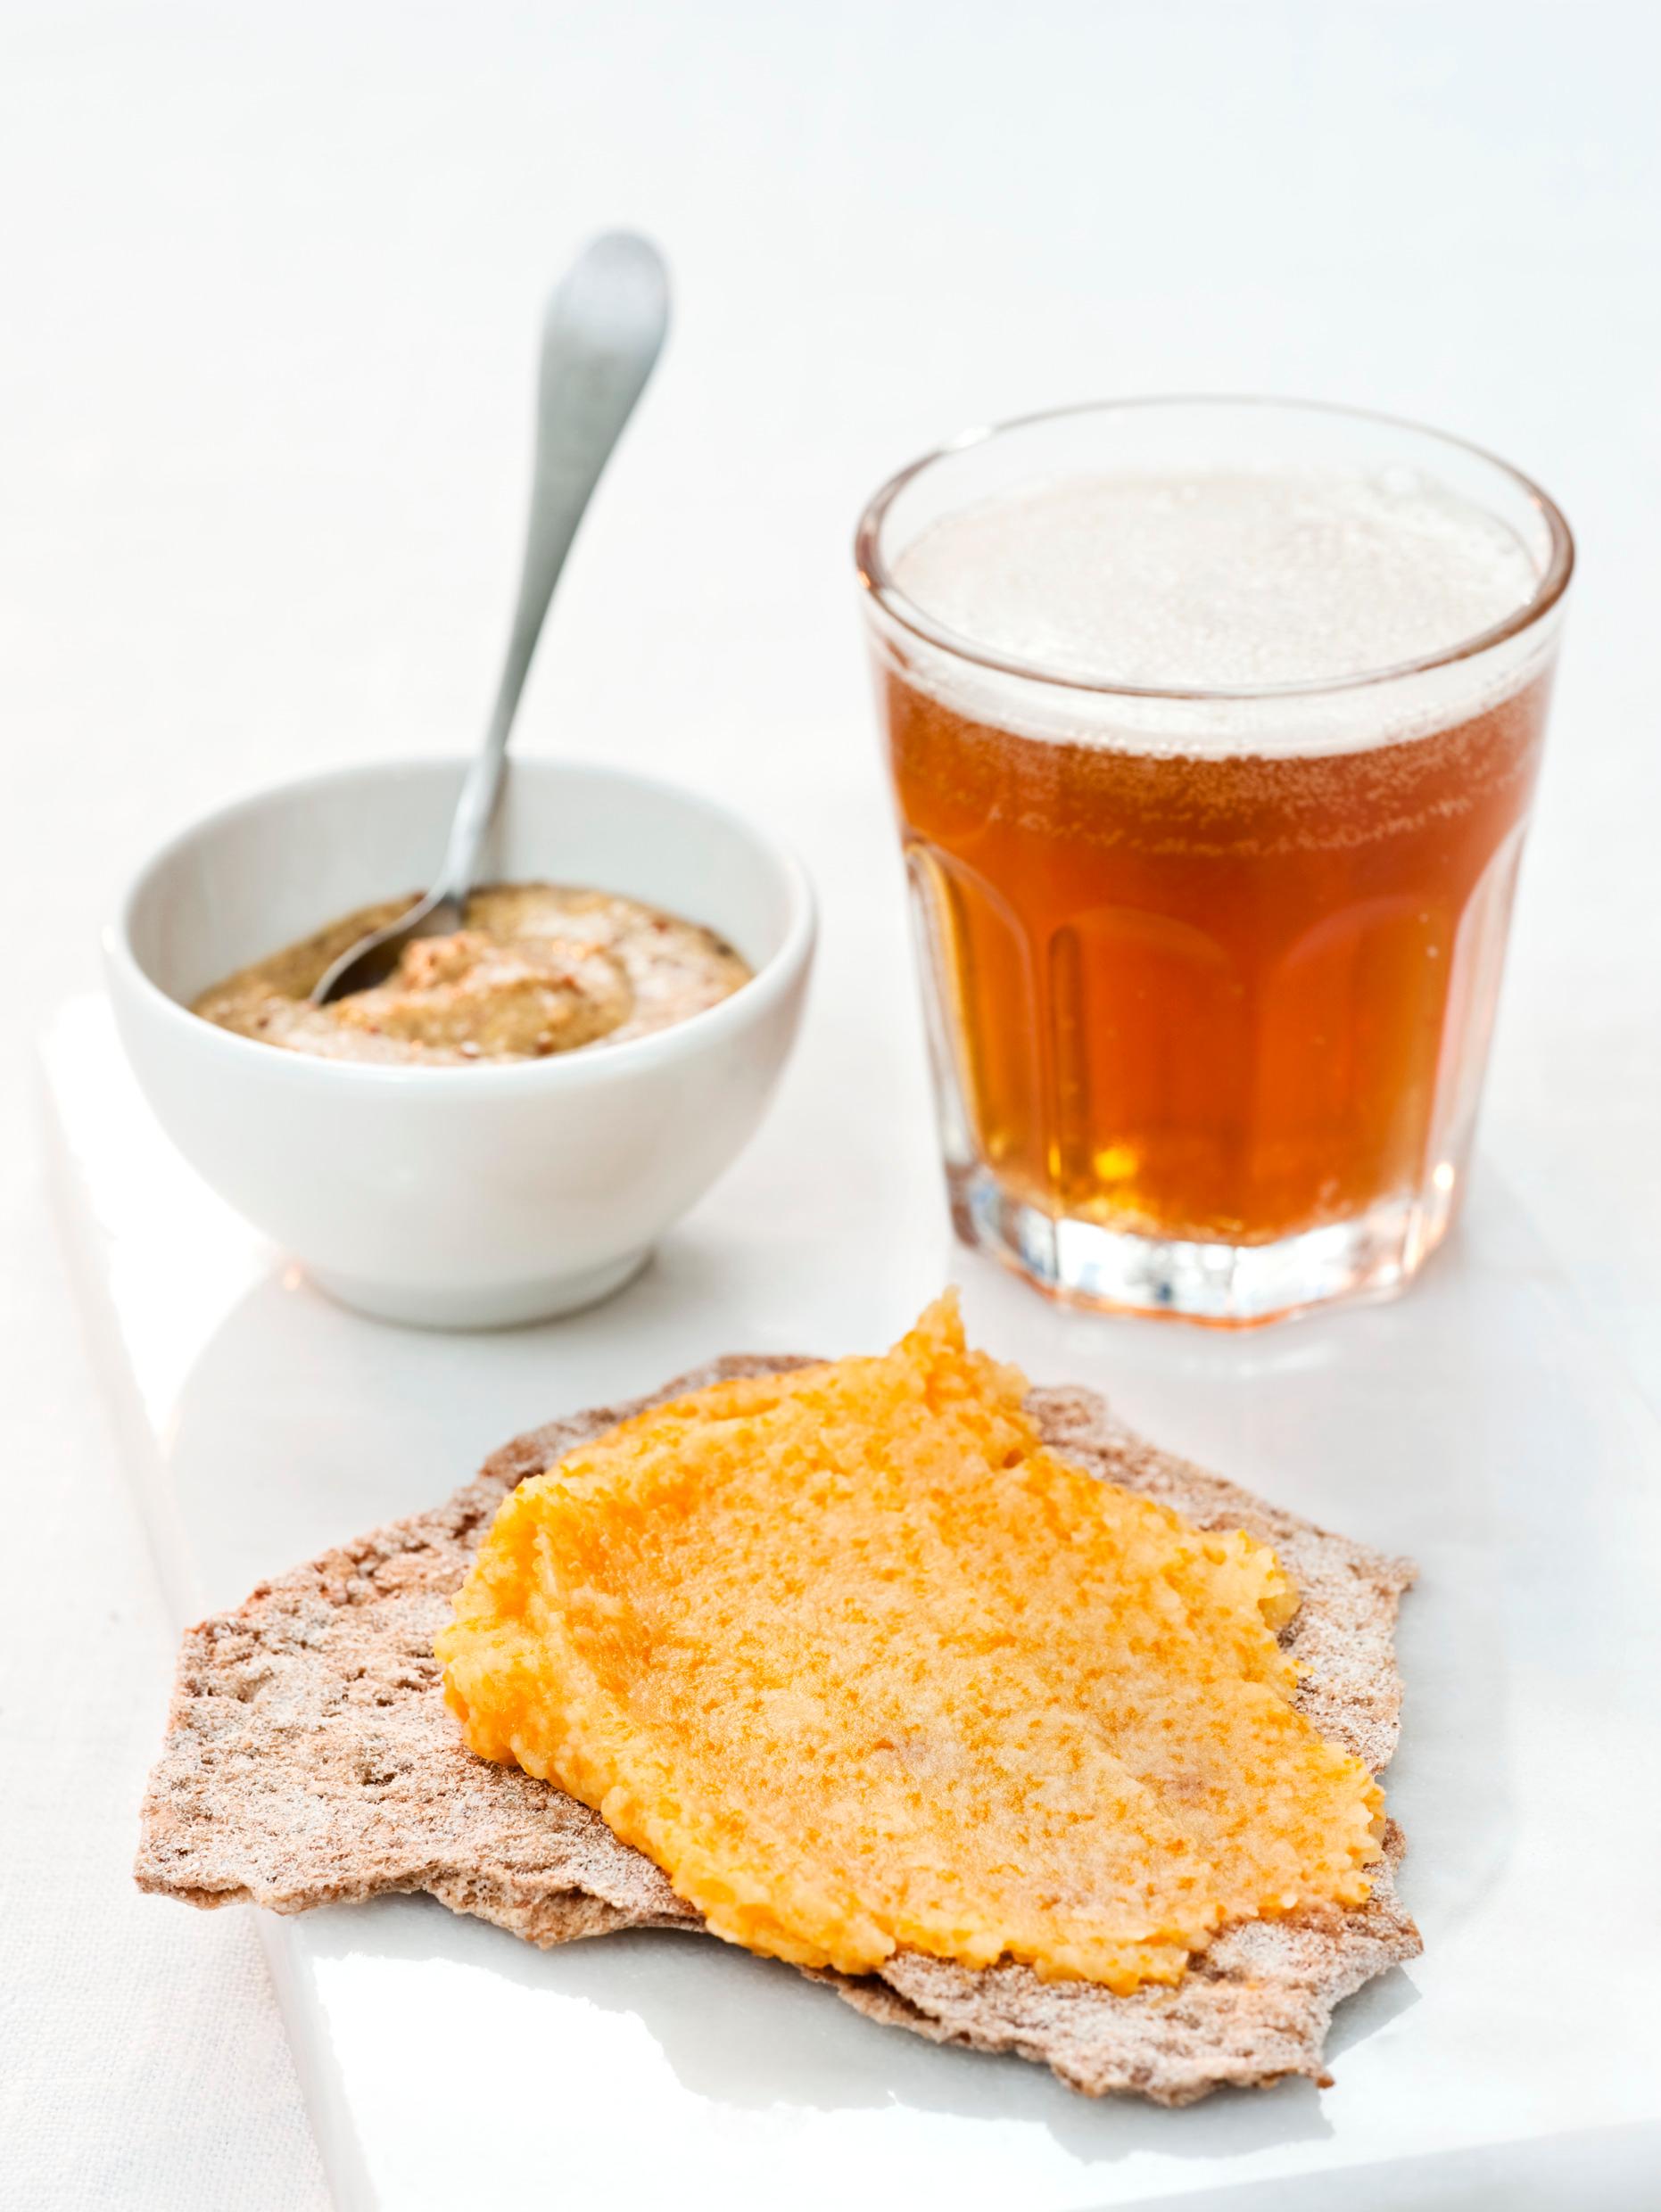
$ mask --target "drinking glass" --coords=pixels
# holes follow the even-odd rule
[[[905,468],[874,496],[856,535],[862,598],[910,884],[946,1171],[957,1234],[1070,1301],[1240,1325],[1407,1283],[1449,1229],[1465,1181],[1574,549],[1563,516],[1535,484],[1482,450],[1430,430],[1353,410],[1273,400],[1150,400],[1070,409],[973,433]],[[1419,657],[1287,681],[1204,689],[1138,668],[1135,682],[1080,667],[1078,651],[1013,650],[938,619],[896,575],[924,532],[1013,491],[1104,477],[1180,481],[1202,501],[1221,483],[1280,468],[1451,495],[1500,524],[1525,551],[1530,582],[1499,621]]]

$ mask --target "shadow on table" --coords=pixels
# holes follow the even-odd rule
[[[781,2106],[826,2112],[897,2107],[979,2121],[1039,2126],[1083,2166],[1108,2165],[1136,2153],[1215,2158],[1331,2134],[1312,2084],[1291,2081],[1269,2092],[1221,2091],[1200,2105],[1175,2112],[1123,2099],[1088,2100],[1066,2088],[1045,2069],[1022,2060],[941,2047],[872,2022],[786,1966],[715,1943],[666,1931],[632,1930],[542,1952],[486,1924],[452,1918],[431,1901],[412,1896],[310,1915],[307,1948],[314,1957],[419,1962],[434,1957],[489,1971],[520,1986],[640,2021],[687,2091],[716,2106],[758,2111]],[[1372,2033],[1417,1996],[1406,1976],[1388,1975],[1347,2040]]]

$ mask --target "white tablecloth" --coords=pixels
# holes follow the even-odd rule
[[[1441,4],[910,4],[576,7],[66,5],[13,0],[0,28],[0,680],[10,835],[0,893],[19,1038],[96,967],[92,922],[128,864],[183,818],[254,784],[353,757],[470,746],[488,700],[518,548],[534,314],[548,278],[591,229],[635,221],[665,241],[679,281],[673,349],[585,533],[527,703],[525,742],[649,764],[738,799],[787,834],[813,810],[882,806],[852,611],[847,542],[856,505],[886,471],[962,424],[1086,396],[1152,389],[1277,389],[1374,404],[1473,434],[1541,475],[1579,527],[1584,557],[1491,1097],[1489,1136],[1595,1311],[1661,1404],[1661,1198],[1651,1158],[1661,1095],[1655,825],[1661,809],[1653,640],[1661,597],[1661,160],[1652,119],[1658,20],[1648,5]],[[8,1540],[1,1546],[0,2203],[310,2212],[324,2188],[251,1925],[138,1898],[127,1880],[136,1798],[164,1711],[170,1641],[57,1264],[24,1080],[0,1094],[0,1301]]]

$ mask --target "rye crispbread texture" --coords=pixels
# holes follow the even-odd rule
[[[207,1619],[185,1636],[164,1751],[145,1795],[136,1876],[141,1887],[202,1906],[248,1901],[282,1912],[418,1890],[544,1946],[627,1927],[702,1927],[656,1866],[615,1837],[598,1815],[546,1783],[471,1755],[443,1699],[432,1644],[500,1499],[519,1482],[631,1414],[719,1380],[807,1364],[798,1360],[731,1358],[675,1380],[649,1399],[576,1415],[514,1440],[444,1506],[381,1528],[256,1589],[239,1609]],[[1120,1997],[1087,1982],[1044,1982],[1019,1964],[979,1970],[901,1952],[872,1977],[815,1975],[863,2012],[936,2040],[1030,2058],[1088,2095],[1125,2091],[1178,2106],[1225,2084],[1263,2085],[1294,2074],[1325,2081],[1321,2051],[1334,2005],[1392,1963],[1417,1955],[1420,1939],[1393,1892],[1401,1841],[1392,1824],[1368,1903],[1223,1929],[1177,1984]],[[1046,1388],[1029,1401],[1046,1442],[1078,1465],[1173,1506],[1201,1526],[1238,1527],[1275,1548],[1303,1600],[1283,1639],[1304,1674],[1296,1702],[1321,1731],[1380,1772],[1395,1747],[1401,1693],[1392,1640],[1398,1600],[1414,1570],[1323,1531],[1135,1438],[1090,1391]]]

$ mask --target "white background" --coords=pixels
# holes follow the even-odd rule
[[[1652,1397],[1661,1398],[1661,1208],[1657,634],[1661,611],[1661,151],[1653,118],[1661,23],[1647,4],[1235,4],[709,0],[692,5],[83,4],[3,0],[0,12],[0,701],[7,798],[0,917],[19,1062],[0,1126],[4,1681],[0,1683],[0,2202],[311,2212],[323,2186],[252,1935],[241,1914],[199,1918],[129,1890],[135,1805],[163,1712],[170,1640],[79,1344],[50,1232],[25,1076],[29,1036],[61,996],[95,979],[95,921],[129,864],[183,819],[253,785],[352,758],[469,747],[487,706],[517,556],[535,311],[548,280],[592,228],[634,222],[665,243],[679,288],[673,347],[574,557],[525,709],[524,743],[649,765],[732,798],[806,850],[835,915],[876,909],[899,957],[898,899],[853,615],[847,541],[860,500],[894,465],[967,423],[1074,399],[1156,389],[1275,389],[1416,414],[1488,443],[1546,482],[1581,534],[1582,560],[1490,1100],[1489,1140]],[[915,1036],[897,1023],[847,1080],[910,1091]],[[830,1225],[814,1265],[855,1269]],[[856,940],[828,930],[828,975]],[[794,1080],[835,1079],[806,1052]]]

